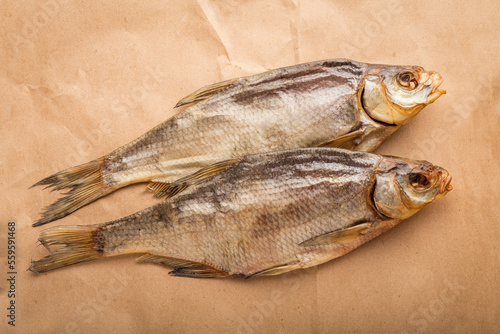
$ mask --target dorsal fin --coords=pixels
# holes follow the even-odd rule
[[[183,105],[204,100],[208,98],[223,89],[229,86],[240,78],[236,78],[206,86],[194,92],[180,100],[175,106],[175,108],[179,107]]]
[[[153,263],[157,264],[164,265],[174,268],[174,270],[168,273],[173,276],[183,277],[200,278],[218,278],[230,276],[228,272],[214,268],[208,265],[197,262],[187,260],[156,255],[150,254],[146,254],[142,256],[136,261],[144,263]]]
[[[202,183],[216,174],[228,168],[241,160],[243,158],[235,158],[213,164],[207,167],[203,168],[192,174],[177,180],[171,183],[167,183],[163,181],[153,181],[148,185],[148,189],[155,192],[155,197],[160,197],[165,195],[169,198],[179,193],[184,190],[190,186]]]

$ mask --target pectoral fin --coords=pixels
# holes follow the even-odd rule
[[[221,90],[229,86],[239,79],[237,78],[206,86],[185,97],[178,102],[175,107],[176,108],[183,105],[204,100],[210,97]]]
[[[136,261],[144,263],[153,263],[157,264],[164,265],[174,268],[174,270],[168,273],[173,276],[183,277],[200,278],[217,278],[226,277],[230,275],[225,271],[217,269],[205,264],[200,263],[187,260],[174,258],[155,255],[150,254],[146,254],[142,256]]]
[[[148,186],[148,190],[155,191],[155,197],[160,197],[165,195],[169,198],[181,192],[190,186],[194,185],[199,184],[207,180],[216,174],[228,168],[241,160],[241,158],[235,158],[219,162],[199,170],[193,174],[187,176],[170,183],[162,181],[158,181],[154,180]]]
[[[363,130],[357,130],[355,131],[326,142],[319,145],[319,147],[331,147],[342,148],[352,150],[358,145],[365,133]]]
[[[362,223],[345,229],[330,232],[322,235],[316,236],[301,243],[300,245],[305,247],[310,246],[314,246],[330,244],[341,244],[348,243],[361,236],[368,233],[377,223]]]
[[[246,278],[248,278],[258,276],[271,276],[278,275],[295,270],[301,268],[301,266],[299,262],[294,262],[294,263],[275,266],[256,273]]]

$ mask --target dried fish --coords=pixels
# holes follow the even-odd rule
[[[155,263],[173,267],[172,275],[190,277],[244,277],[274,275],[317,265],[346,254],[409,217],[426,205],[442,197],[451,190],[451,177],[447,171],[426,161],[416,161],[394,157],[386,157],[370,153],[328,148],[306,148],[254,155],[228,160],[203,169],[170,185],[168,189],[170,195],[177,194],[156,205],[127,217],[103,224],[88,226],[58,226],[41,231],[39,241],[46,246],[65,245],[46,257],[32,263],[30,271],[40,273],[81,262],[129,253],[144,254],[138,261]]]
[[[70,189],[66,195],[48,207],[34,226],[41,225],[63,217],[101,197],[127,185],[140,182],[150,182],[148,187],[158,197],[163,195],[171,182],[218,161],[244,155],[294,148],[326,146],[366,151],[374,150],[378,146],[403,124],[407,122],[425,106],[433,102],[446,91],[438,89],[443,80],[440,75],[416,66],[392,66],[367,64],[342,59],[320,61],[282,68],[252,76],[230,80],[203,88],[181,100],[176,106],[192,103],[197,103],[161,124],[134,141],[100,158],[79,166],[70,168],[43,179],[34,185],[47,185],[55,190]]]

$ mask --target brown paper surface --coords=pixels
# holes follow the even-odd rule
[[[407,332],[500,333],[500,236],[498,202],[500,181],[499,16],[500,9],[497,1],[232,1],[104,1],[78,2],[58,0],[1,2],[0,6],[0,113],[1,117],[0,156],[0,261],[0,333],[346,333],[400,333]],[[49,226],[101,223],[128,215],[157,202],[142,184],[127,187],[43,228],[31,228],[42,208],[61,196],[39,188],[28,189],[33,183],[60,170],[97,158],[132,140],[179,111],[172,108],[179,99],[206,84],[289,65],[328,58],[349,58],[363,62],[418,65],[440,72],[448,92],[388,140],[377,153],[424,159],[445,167],[453,176],[454,191],[393,229],[348,255],[315,268],[272,278],[205,280],[169,277],[164,267],[136,264],[134,255],[87,263],[39,275],[26,272],[32,258],[37,259],[47,254],[36,242],[40,230]],[[15,298],[8,298],[7,235],[9,221],[16,222]],[[9,301],[15,300],[15,327],[8,325]]]

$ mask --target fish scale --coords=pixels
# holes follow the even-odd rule
[[[293,208],[297,200],[304,203],[304,195],[317,199],[321,194],[332,204],[343,199],[336,194],[344,192],[338,189],[334,196],[328,193],[328,186],[320,181],[312,193],[309,189],[303,191],[302,183],[292,179],[291,185],[284,183],[289,177],[284,180],[262,180],[257,184],[253,182],[241,182],[245,190],[237,189],[231,194],[236,194],[229,200],[234,203],[244,203],[242,211],[234,210],[225,215],[223,226],[227,226],[230,221],[241,222],[258,221],[257,216],[270,210],[279,217],[288,228],[284,233],[286,239],[297,241],[299,235],[290,224],[301,225],[300,219],[305,217],[295,215],[295,211],[286,208]],[[177,215],[178,225],[187,227],[182,233],[198,232],[199,226],[205,226],[210,223],[212,219],[207,219],[207,215],[213,214],[213,211],[202,210],[198,205],[194,207],[188,203],[202,203],[206,196],[200,195],[205,193],[205,189],[201,188],[194,194],[181,194],[172,199],[176,206],[180,203],[186,203],[189,209],[182,204],[180,211],[182,215]],[[325,207],[324,203],[312,200],[306,201],[309,215],[317,217],[329,213],[330,209]],[[236,225],[247,231],[257,232],[264,236],[269,235],[260,229],[260,224],[256,229],[241,223]],[[314,233],[323,233],[329,228],[322,220],[316,226],[312,225]],[[276,188],[285,188],[287,191],[268,191],[270,185],[280,185]],[[285,215],[281,212],[284,203],[295,203],[285,207]],[[273,244],[274,241],[265,240],[264,243]],[[251,203],[246,202],[246,198],[252,199]],[[278,224],[270,229],[280,228]],[[293,186],[294,183],[298,183],[300,187]],[[277,165],[273,168],[284,169]],[[226,239],[219,236],[214,239]],[[253,170],[261,166],[253,166]],[[271,169],[268,174],[274,174]],[[206,236],[209,241],[212,236]],[[246,180],[244,176],[240,175],[242,179]],[[199,224],[190,224],[194,221]],[[246,169],[249,173],[252,169]],[[260,207],[254,206],[260,203]],[[262,203],[270,203],[263,206]],[[255,174],[249,176],[254,178]],[[260,192],[260,196],[255,195]]]

